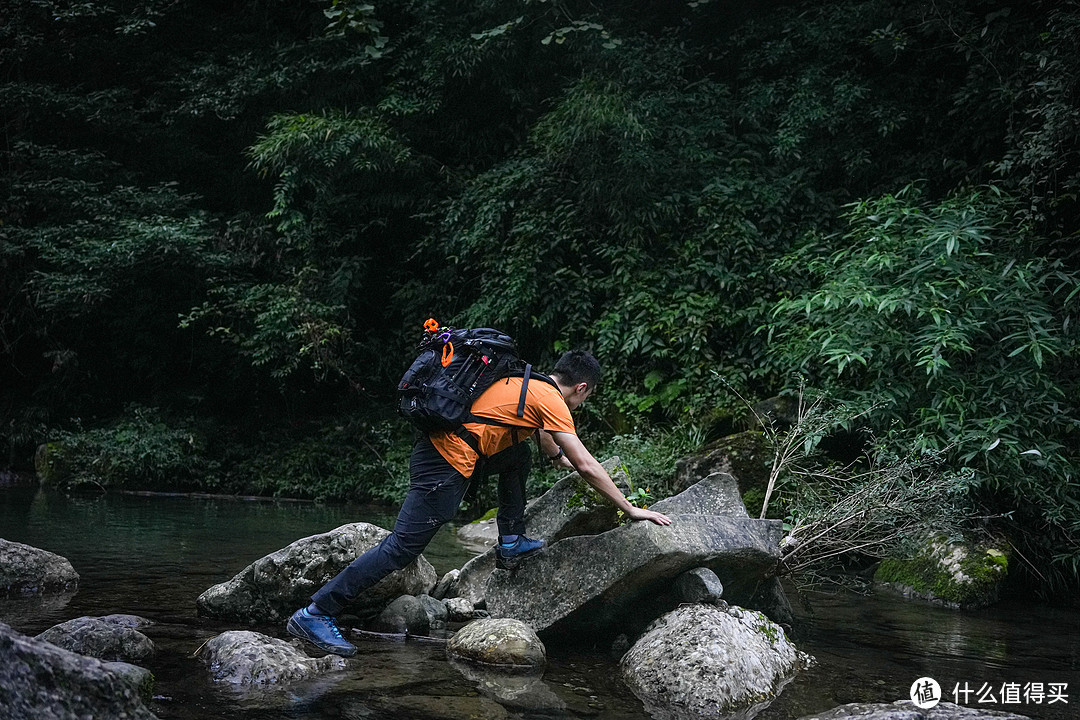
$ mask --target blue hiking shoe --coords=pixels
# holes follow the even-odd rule
[[[506,544],[501,540],[496,546],[496,567],[505,570],[516,570],[521,560],[536,554],[545,547],[545,541],[541,539],[537,540],[531,539],[523,535],[518,535],[512,544]]]
[[[308,613],[306,607],[295,612],[290,618],[286,627],[287,631],[292,635],[312,643],[321,649],[334,654],[345,657],[352,657],[357,651],[357,647],[344,639],[333,617],[322,615],[315,615]]]

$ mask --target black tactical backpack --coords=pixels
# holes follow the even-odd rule
[[[528,384],[531,377],[536,377],[555,385],[553,380],[532,370],[520,357],[513,339],[505,334],[490,328],[459,329],[441,328],[435,320],[429,319],[425,324],[425,334],[419,345],[420,352],[398,384],[399,413],[424,432],[451,431],[459,435],[479,454],[476,438],[463,427],[465,422],[476,422],[514,428],[508,424],[472,415],[470,409],[473,401],[497,380],[509,377],[524,377],[516,416],[523,417]]]

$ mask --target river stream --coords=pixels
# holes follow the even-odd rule
[[[390,527],[394,513],[381,507],[156,495],[116,495],[77,499],[27,488],[0,489],[0,536],[67,556],[81,577],[78,593],[62,599],[0,602],[0,620],[29,635],[82,615],[135,614],[157,623],[144,630],[158,648],[149,666],[157,680],[151,709],[163,720],[295,720],[437,718],[559,718],[644,719],[649,716],[618,679],[617,658],[604,651],[567,650],[549,641],[549,663],[541,683],[525,688],[466,677],[447,662],[441,645],[419,641],[364,640],[348,669],[315,681],[278,688],[235,688],[211,682],[205,667],[192,655],[206,639],[234,626],[197,617],[194,600],[205,588],[228,579],[252,561],[300,538],[360,520]],[[924,675],[938,680],[946,700],[1048,720],[1080,719],[1080,612],[1008,602],[983,611],[959,613],[884,595],[865,597],[843,593],[809,595],[810,611],[795,601],[800,626],[795,643],[818,661],[789,684],[777,700],[757,716],[762,720],[789,720],[851,702],[887,702],[908,697],[911,683]],[[457,541],[452,524],[443,528],[424,554],[440,575],[461,565],[475,553]],[[283,638],[282,627],[253,628]],[[1033,693],[1042,683],[1043,702]]]

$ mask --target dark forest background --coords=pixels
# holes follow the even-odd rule
[[[874,437],[850,434],[846,452],[939,453],[937,471],[965,479],[963,499],[984,530],[1007,533],[1033,579],[1053,593],[1075,589],[1080,575],[1080,370],[1078,364],[1080,132],[1080,3],[979,0],[709,1],[260,0],[226,4],[193,0],[2,0],[0,38],[0,468],[42,471],[64,486],[205,490],[322,498],[396,500],[404,487],[409,430],[393,418],[393,387],[410,360],[425,319],[502,328],[542,367],[570,347],[589,347],[605,365],[605,383],[579,419],[589,445],[639,455],[654,467],[752,422],[746,403],[807,387],[856,412]]]

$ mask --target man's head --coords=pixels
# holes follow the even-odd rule
[[[601,375],[600,365],[594,356],[583,350],[574,350],[564,354],[556,364],[551,373],[562,391],[563,396],[571,410],[575,409],[589,396],[599,383]]]

